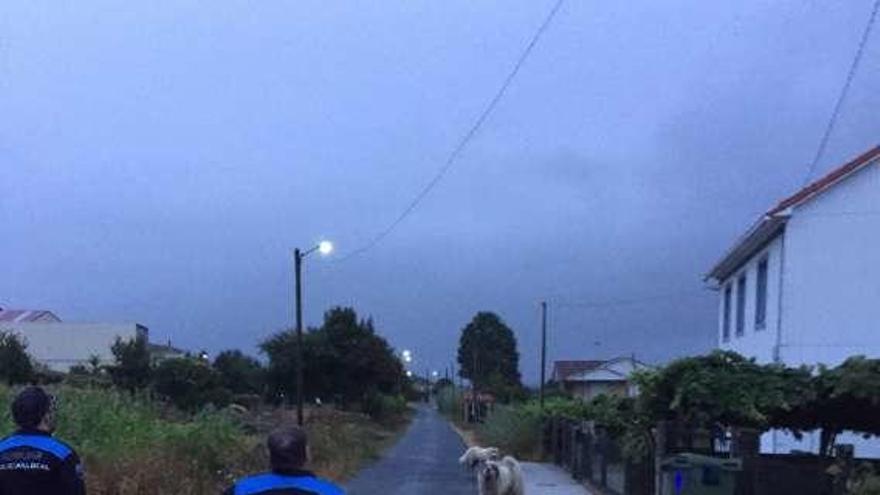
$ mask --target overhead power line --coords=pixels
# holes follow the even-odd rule
[[[834,106],[830,117],[820,141],[813,159],[809,165],[807,173],[803,181],[804,185],[808,184],[819,162],[823,156],[841,110],[856,74],[872,31],[874,25],[880,8],[880,0],[875,0],[868,21],[861,38],[851,65],[848,72],[843,86]]]
[[[565,0],[557,0],[550,11],[536,31],[497,91],[476,120],[458,142],[449,155],[443,165],[433,177],[418,193],[402,212],[384,229],[363,246],[351,252],[340,260],[343,261],[364,253],[377,245],[389,235],[408,217],[441,181],[456,162],[464,150],[495,109],[503,97],[542,36],[549,26],[562,6]]]
[[[556,302],[550,301],[551,305],[556,308],[598,309],[603,308],[638,305],[671,300],[691,299],[693,298],[704,297],[708,294],[705,290],[693,290],[635,298],[630,298],[602,301],[560,301]]]

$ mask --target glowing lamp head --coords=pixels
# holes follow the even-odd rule
[[[332,242],[328,241],[321,241],[319,244],[318,249],[320,253],[325,256],[331,254],[334,249]]]

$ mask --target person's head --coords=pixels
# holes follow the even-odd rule
[[[54,431],[55,427],[55,399],[39,387],[33,386],[28,387],[21,391],[13,402],[11,408],[14,421],[21,429],[38,430],[44,431],[50,433]]]
[[[270,462],[272,470],[282,472],[299,470],[303,468],[308,460],[308,454],[307,437],[305,432],[302,428],[295,426],[285,426],[277,429],[270,433],[267,443],[270,455]]]

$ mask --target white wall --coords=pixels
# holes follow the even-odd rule
[[[786,230],[786,268],[783,307],[782,360],[790,365],[823,363],[834,366],[849,356],[857,354],[880,357],[880,166],[875,164],[864,169],[825,193],[795,210]]]
[[[718,347],[725,350],[731,350],[749,357],[754,357],[761,363],[773,362],[777,336],[780,290],[780,274],[782,269],[783,247],[783,236],[778,236],[753,257],[720,286],[719,294],[717,331]],[[758,264],[766,255],[768,262],[767,303],[765,325],[762,329],[755,326],[757,276]],[[736,336],[737,298],[737,279],[741,273],[746,273],[745,323],[743,336]],[[732,288],[730,322],[730,341],[724,342],[723,334],[724,292],[729,283]]]
[[[19,335],[28,343],[27,352],[38,362],[44,364],[54,371],[67,372],[72,365],[87,363],[91,356],[98,356],[105,365],[114,361],[111,348],[117,337],[127,340],[138,336],[139,329],[145,331],[144,327],[134,324],[121,324],[59,323],[0,323],[0,331],[10,331]]]

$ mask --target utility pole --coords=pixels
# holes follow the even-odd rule
[[[545,386],[546,378],[545,380],[546,364],[546,342],[547,320],[547,302],[542,300],[541,305],[542,322],[541,327],[541,342],[540,375],[540,383],[539,394],[540,406],[542,410],[544,409],[545,397]]]
[[[296,355],[296,389],[297,411],[297,425],[302,426],[304,422],[303,411],[304,397],[303,390],[304,382],[303,371],[304,367],[303,358],[303,340],[302,317],[301,280],[302,254],[299,248],[294,249],[295,267],[295,309],[297,340]]]

